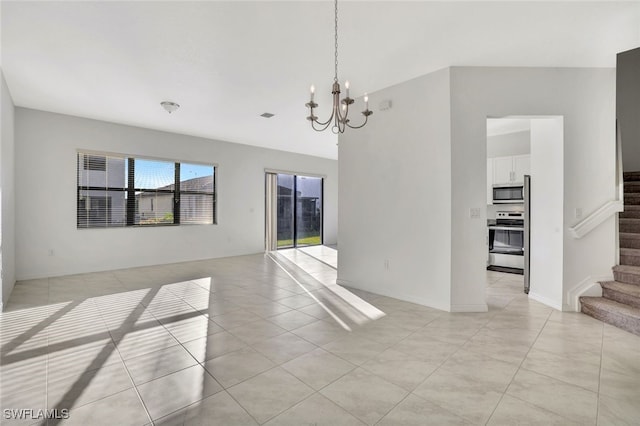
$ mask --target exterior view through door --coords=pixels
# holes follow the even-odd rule
[[[322,244],[323,214],[323,178],[281,173],[268,173],[266,177],[266,192],[267,196],[266,205],[266,242],[267,250],[308,246]]]

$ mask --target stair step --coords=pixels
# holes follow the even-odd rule
[[[620,248],[620,264],[623,265],[640,266],[640,249],[628,248]]]
[[[640,234],[634,233],[627,233],[619,232],[619,242],[620,248],[640,249]]]
[[[640,205],[640,193],[634,193],[624,192],[624,204],[627,205]]]
[[[640,309],[629,306],[615,301],[600,297],[583,297],[580,298],[582,312],[597,319],[640,336]]]
[[[612,300],[640,309],[640,286],[613,281],[599,282],[603,290],[603,297]]]
[[[625,205],[624,207],[624,211],[619,213],[619,218],[640,218],[640,205]]]
[[[640,267],[627,265],[617,265],[612,268],[615,281],[636,285],[640,285]]]
[[[624,182],[624,192],[627,193],[640,193],[640,180],[636,180],[638,181],[628,181]]]
[[[640,171],[632,171],[628,172],[624,172],[623,175],[623,180],[624,182],[633,181],[640,181]]]
[[[626,233],[640,233],[640,218],[619,218],[619,232]]]

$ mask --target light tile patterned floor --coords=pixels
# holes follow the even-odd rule
[[[640,338],[577,313],[560,313],[529,299],[522,293],[522,277],[492,272],[478,278],[486,282],[489,313],[453,314],[357,290],[348,291],[335,285],[336,250],[322,246],[299,250],[53,278],[17,283],[5,312],[0,315],[1,338],[0,381],[2,424],[46,424],[35,420],[7,421],[5,409],[70,409],[70,419],[47,424],[108,425],[414,425],[511,425],[515,424],[640,425]]]

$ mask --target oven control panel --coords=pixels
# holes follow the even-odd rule
[[[524,220],[524,212],[522,211],[497,211],[496,214],[496,219],[505,219],[520,220]]]

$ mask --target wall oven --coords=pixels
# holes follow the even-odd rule
[[[524,203],[524,186],[521,184],[514,185],[493,185],[493,204],[518,203]]]
[[[507,268],[512,269],[516,272],[521,273],[524,268],[524,212],[520,211],[500,211],[496,213],[496,224],[488,226],[489,234],[489,263],[490,267]]]

